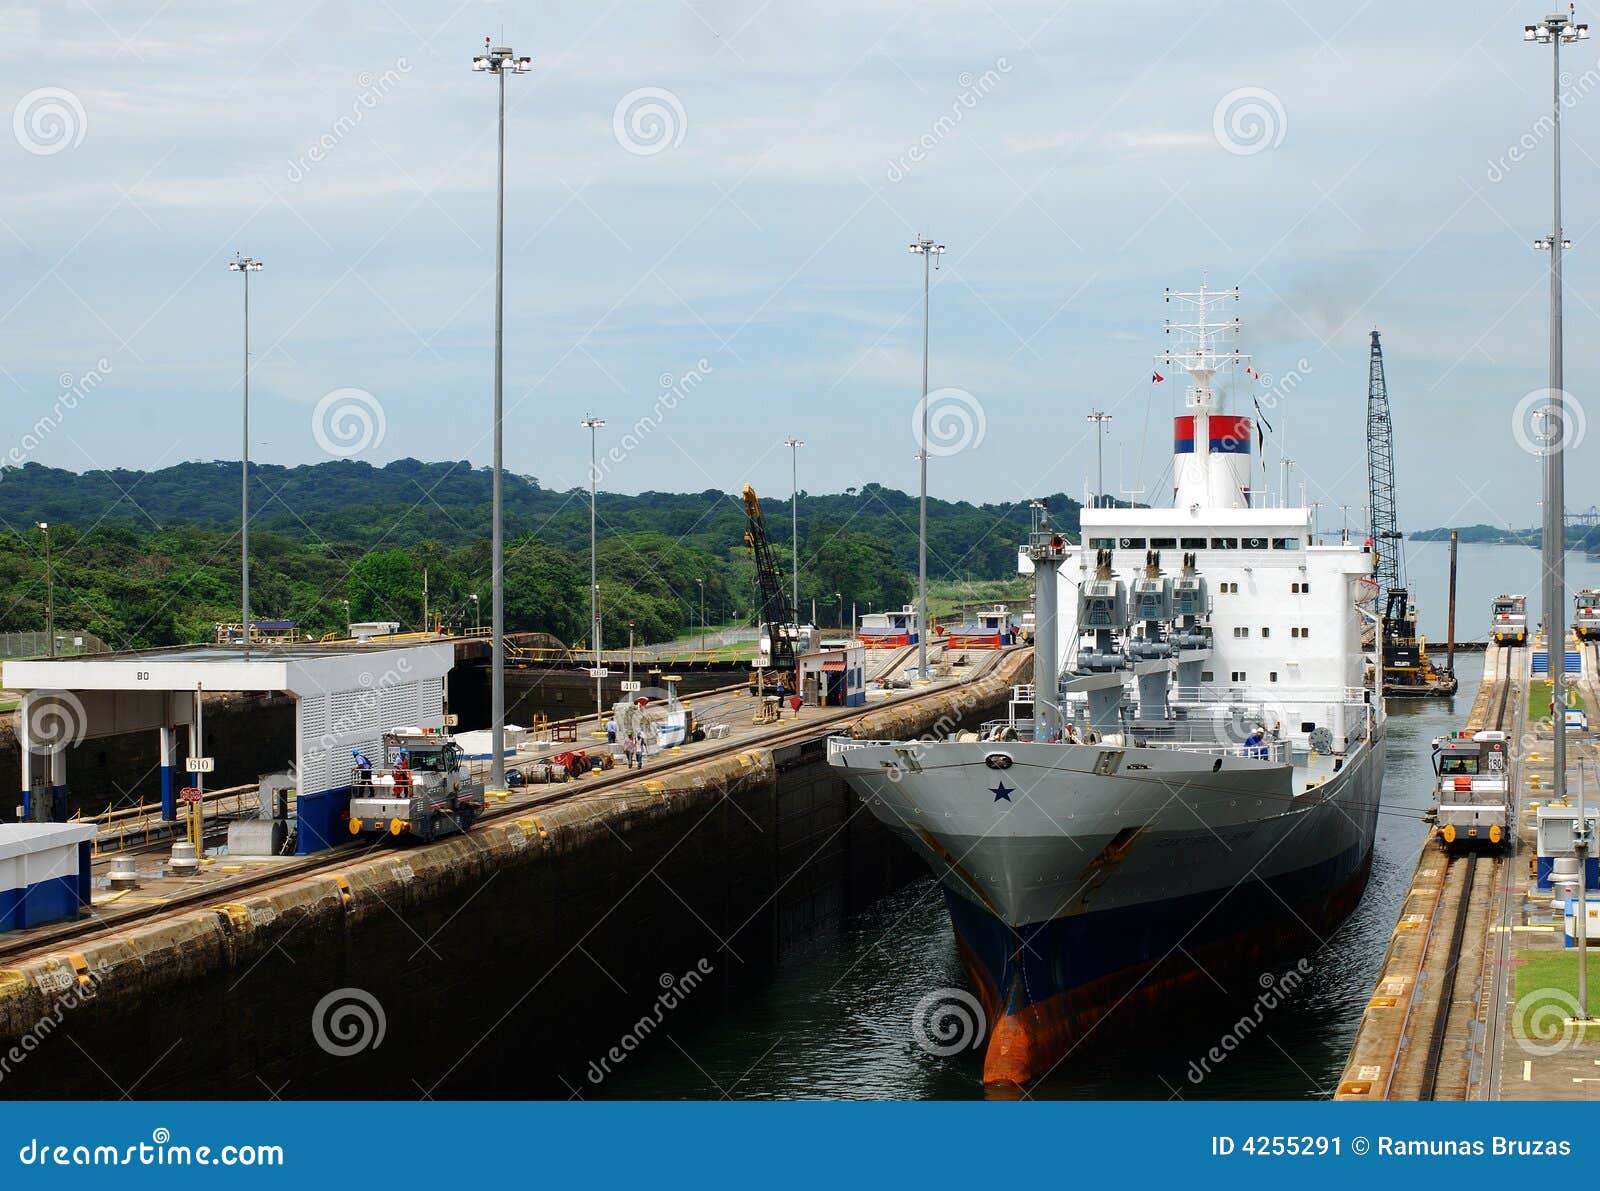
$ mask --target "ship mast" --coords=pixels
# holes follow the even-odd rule
[[[1166,321],[1165,334],[1175,338],[1173,346],[1156,357],[1157,364],[1185,371],[1190,379],[1185,398],[1189,414],[1179,419],[1175,437],[1174,507],[1248,507],[1251,472],[1248,419],[1220,417],[1214,427],[1213,416],[1222,414],[1211,381],[1218,371],[1248,362],[1248,355],[1221,346],[1226,339],[1236,339],[1241,329],[1240,319],[1223,320],[1213,314],[1224,302],[1240,300],[1239,289],[1210,290],[1203,279],[1199,291],[1164,291],[1167,304],[1176,303],[1189,321]],[[1239,442],[1238,429],[1244,427],[1244,442]],[[1237,464],[1242,455],[1242,477]]]

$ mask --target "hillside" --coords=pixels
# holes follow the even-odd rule
[[[50,524],[57,625],[91,630],[116,647],[140,647],[203,639],[216,621],[237,620],[239,465],[235,462],[182,464],[150,472],[124,470],[77,473],[32,464],[0,470],[0,575],[10,595],[0,609],[0,631],[42,629],[46,583],[41,521]],[[421,624],[424,570],[430,607],[458,626],[488,615],[491,473],[466,463],[428,463],[407,459],[381,467],[350,460],[292,467],[252,466],[252,584],[256,616],[293,619],[314,634],[338,629],[350,616]],[[599,581],[607,623],[637,622],[641,641],[673,638],[697,623],[701,579],[710,621],[749,617],[752,587],[742,507],[735,493],[599,494]],[[800,494],[801,601],[831,610],[899,605],[910,598],[917,551],[917,497],[875,484],[833,495]],[[507,627],[548,631],[575,642],[588,634],[588,490],[551,491],[530,477],[506,477]],[[1028,504],[984,505],[929,499],[929,577],[954,581],[1001,579],[1014,575],[1015,549],[1030,528]],[[789,501],[769,496],[764,503],[774,544],[788,565]],[[1048,499],[1059,523],[1076,530],[1078,503],[1058,494]]]

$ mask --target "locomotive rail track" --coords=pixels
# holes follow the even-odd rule
[[[1496,1096],[1499,1085],[1500,1041],[1505,1025],[1500,990],[1507,971],[1510,919],[1517,909],[1507,891],[1517,841],[1515,815],[1503,849],[1480,852],[1481,841],[1460,841],[1453,848],[1436,827],[1424,841],[1374,988],[1333,1098],[1367,1102],[1397,1100],[1463,1100]],[[1466,726],[1472,730],[1520,731],[1527,658],[1521,647],[1494,646]],[[1522,760],[1512,749],[1509,795],[1515,801],[1517,771]]]
[[[1468,940],[1489,939],[1487,927],[1508,854],[1516,848],[1516,827],[1513,815],[1503,852],[1482,855],[1476,848],[1462,853],[1446,849],[1442,897],[1448,895],[1453,903],[1450,931],[1433,996],[1431,1020],[1415,1098],[1422,1100],[1464,1100],[1483,1079],[1480,1059],[1473,1052],[1474,1035],[1483,1038],[1497,1016],[1489,1003],[1496,973],[1491,958],[1505,949],[1507,936],[1503,930],[1475,955],[1468,953]],[[1501,650],[1497,666],[1495,708],[1488,727],[1505,732],[1510,696],[1515,686],[1510,672],[1514,650]],[[1486,893],[1479,891],[1478,880],[1486,880]],[[1506,795],[1515,805],[1515,786]],[[1469,934],[1469,922],[1478,928]],[[1431,966],[1426,954],[1422,966]],[[1436,908],[1434,926],[1440,925]],[[1436,938],[1430,934],[1429,951]]]

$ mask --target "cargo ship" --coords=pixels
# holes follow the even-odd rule
[[[1239,295],[1202,289],[1169,295],[1191,318],[1167,327],[1180,346],[1157,359],[1187,373],[1186,413],[1176,420],[1170,507],[1082,509],[1079,545],[1043,524],[1027,542],[1035,583],[1035,683],[1014,689],[1005,718],[939,741],[830,739],[828,758],[873,814],[920,854],[941,883],[963,965],[985,1011],[984,1081],[1025,1084],[1050,1074],[1086,1042],[1141,1028],[1219,986],[1253,995],[1272,963],[1316,946],[1358,904],[1370,871],[1384,763],[1386,712],[1362,643],[1361,595],[1372,579],[1373,553],[1356,544],[1315,544],[1310,509],[1263,506],[1252,497],[1251,420],[1222,410],[1212,383],[1217,371],[1245,368],[1247,357],[1222,345],[1239,323],[1215,319],[1216,306]]]

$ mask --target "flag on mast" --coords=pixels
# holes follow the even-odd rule
[[[1157,371],[1153,371],[1152,376],[1152,383],[1161,383],[1165,378]]]

